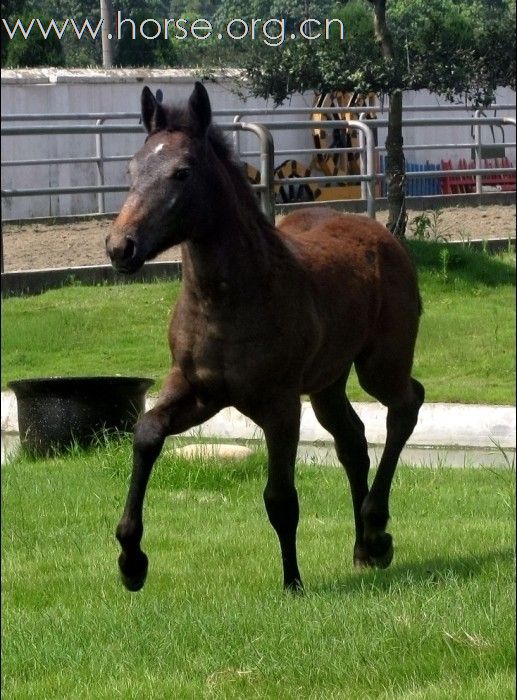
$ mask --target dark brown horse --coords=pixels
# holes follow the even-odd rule
[[[128,590],[140,590],[146,578],[148,559],[141,549],[143,500],[150,473],[168,435],[180,433],[205,421],[226,406],[234,406],[264,430],[268,452],[268,476],[264,496],[267,513],[280,541],[285,588],[302,588],[296,553],[296,534],[299,511],[294,472],[299,432],[301,394],[309,395],[319,423],[334,436],[338,456],[345,468],[351,488],[355,522],[354,563],[360,566],[388,566],[393,556],[392,536],[386,533],[390,487],[400,452],[414,428],[424,396],[423,386],[410,376],[421,307],[414,269],[403,247],[382,225],[359,215],[343,215],[329,209],[301,210],[286,217],[277,229],[259,211],[254,195],[220,131],[211,124],[211,108],[206,89],[197,82],[187,105],[180,110],[158,104],[148,87],[142,91],[142,117],[149,137],[130,163],[131,189],[105,245],[116,270],[130,273],[168,247],[182,243],[183,285],[170,327],[170,345],[174,361],[156,406],[141,417],[135,427],[133,469],[126,505],[116,533],[122,549],[119,562],[122,579]],[[344,393],[352,363],[364,390],[388,407],[386,444],[371,488],[368,484],[369,461],[364,427]]]

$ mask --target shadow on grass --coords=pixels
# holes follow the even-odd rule
[[[477,577],[485,567],[497,564],[503,564],[513,560],[514,550],[510,547],[492,551],[485,554],[455,557],[437,557],[421,561],[416,561],[411,565],[394,564],[389,569],[383,570],[367,569],[355,572],[332,581],[322,581],[313,583],[308,589],[307,593],[324,594],[332,593],[345,594],[366,590],[382,592],[388,592],[394,589],[406,588],[418,586],[428,586],[446,587],[452,582],[465,581]]]
[[[492,287],[507,285],[515,286],[515,266],[495,255],[470,248],[467,243],[463,246],[449,244],[444,242],[411,240],[406,243],[418,271],[434,272],[438,276],[449,281],[453,279],[460,279],[469,283],[481,284]]]

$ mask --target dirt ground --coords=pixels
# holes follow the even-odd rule
[[[4,271],[44,269],[54,267],[65,267],[104,264],[108,263],[104,248],[104,240],[110,229],[111,220],[105,218],[89,220],[71,220],[65,223],[3,224]],[[451,240],[470,240],[484,238],[506,238],[515,236],[516,210],[513,205],[488,205],[477,207],[453,207],[440,210],[436,213],[427,212],[430,222],[427,227],[427,234],[431,237],[442,236]],[[179,247],[175,247],[159,256],[157,260],[175,261],[181,259]],[[414,220],[422,211],[409,210],[408,215],[408,236],[414,231]],[[384,224],[387,219],[387,212],[381,210],[376,217]]]

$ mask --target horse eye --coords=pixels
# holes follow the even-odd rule
[[[187,168],[179,168],[172,174],[172,178],[179,181],[182,181],[188,178],[190,174],[190,170]]]

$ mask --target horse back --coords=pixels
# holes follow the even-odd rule
[[[339,296],[343,295],[364,297],[374,295],[380,307],[384,296],[404,306],[413,307],[415,298],[419,309],[418,288],[415,269],[406,249],[383,225],[362,215],[340,213],[328,208],[300,209],[279,222],[278,231],[290,249],[296,251],[302,266],[315,283],[314,289]]]

